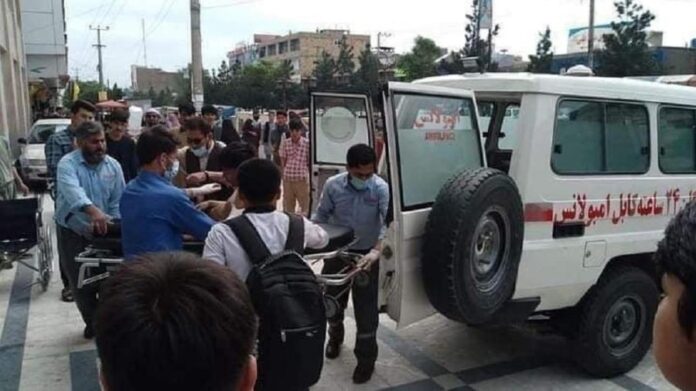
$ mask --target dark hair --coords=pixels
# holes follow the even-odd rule
[[[186,132],[198,130],[205,136],[209,135],[212,131],[210,125],[200,117],[193,117],[195,118],[190,118],[183,122],[182,127]]]
[[[299,118],[299,116],[296,112],[292,111],[289,111],[288,114],[290,119],[294,119]]]
[[[238,175],[239,192],[244,195],[247,200],[254,204],[266,204],[273,201],[273,198],[278,194],[281,183],[281,174],[278,166],[269,160],[254,158],[243,163],[239,166]]]
[[[92,103],[86,100],[84,100],[80,99],[73,103],[72,107],[71,108],[71,113],[74,114],[78,113],[81,109],[88,111],[92,113],[96,112],[97,110],[96,106]]]
[[[185,115],[189,116],[194,115],[196,114],[196,110],[194,106],[190,103],[184,103],[186,104],[181,104],[178,106],[178,110],[180,114],[181,115]]]
[[[696,326],[696,202],[691,202],[671,220],[665,231],[665,236],[658,244],[658,249],[654,255],[658,276],[662,277],[665,274],[669,274],[677,278],[685,285],[685,289],[678,302],[678,319],[680,326],[690,341]]]
[[[254,130],[254,125],[252,120],[251,119],[247,119],[243,124],[242,127],[242,131],[245,132],[253,132]]]
[[[356,144],[349,149],[347,153],[347,163],[348,167],[354,168],[360,166],[372,164],[376,164],[377,159],[376,154],[373,148],[365,144]]]
[[[208,114],[214,114],[217,118],[219,115],[218,110],[212,105],[204,105],[201,110],[201,114],[203,115]]]
[[[222,124],[221,124],[223,132],[224,131],[236,131],[234,127],[233,121],[229,118],[227,118],[222,120]]]
[[[287,112],[283,110],[280,110],[276,112],[276,117],[279,116],[283,116],[287,117]]]
[[[106,386],[110,391],[141,390],[229,390],[239,383],[256,341],[257,319],[247,289],[234,272],[212,262],[203,260],[191,253],[150,253],[124,265],[105,282],[100,292],[100,304],[95,317],[96,344]]]
[[[252,145],[245,142],[232,142],[225,147],[221,152],[219,158],[220,165],[222,170],[231,169],[236,169],[243,163],[256,157],[257,155],[257,149]]]
[[[163,153],[170,154],[177,150],[177,141],[172,133],[163,125],[157,125],[145,131],[139,136],[136,146],[136,154],[141,166],[148,164],[152,162]]]
[[[128,111],[124,110],[116,110],[111,113],[109,120],[111,122],[128,122],[130,114]]]
[[[289,121],[289,129],[292,130],[302,130],[304,127],[303,122],[298,118],[294,118]]]
[[[80,124],[75,130],[75,137],[79,140],[83,140],[89,137],[105,131],[103,127],[99,122],[93,121],[85,121]]]

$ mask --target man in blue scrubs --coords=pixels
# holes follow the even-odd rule
[[[122,238],[123,251],[126,260],[143,253],[182,250],[183,244],[182,235],[187,234],[203,242],[215,222],[205,214],[197,209],[189,197],[205,194],[219,189],[219,185],[207,185],[202,188],[182,190],[172,185],[171,181],[178,172],[177,141],[167,129],[161,126],[156,126],[140,134],[136,149],[138,160],[141,164],[138,176],[127,185],[120,202]]]

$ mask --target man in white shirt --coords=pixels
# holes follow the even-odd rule
[[[244,213],[251,222],[271,254],[276,254],[284,251],[289,228],[290,219],[285,213],[276,211],[276,205],[281,193],[281,174],[277,166],[271,161],[260,159],[252,159],[242,164],[237,171],[238,195],[241,202],[245,207]],[[211,230],[206,240],[203,257],[217,263],[225,266],[236,272],[242,280],[246,280],[252,266],[248,256],[229,226],[223,223],[217,223]],[[305,248],[319,249],[328,245],[329,239],[328,234],[322,228],[304,218],[304,240]]]

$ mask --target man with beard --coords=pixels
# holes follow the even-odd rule
[[[78,148],[64,156],[57,165],[57,195],[55,216],[58,237],[60,262],[66,273],[75,300],[86,326],[83,334],[85,338],[90,339],[94,336],[92,325],[93,315],[98,304],[96,287],[88,286],[77,289],[79,265],[75,260],[76,255],[83,251],[93,236],[106,234],[111,220],[120,218],[119,203],[125,184],[122,170],[119,162],[106,154],[106,145],[105,132],[99,123],[89,121],[81,124],[74,132]]]

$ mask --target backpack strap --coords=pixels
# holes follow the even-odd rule
[[[240,244],[249,257],[250,260],[253,265],[257,265],[262,263],[272,255],[255,228],[249,219],[244,215],[242,215],[226,221],[224,223],[229,226],[232,231],[237,237]]]
[[[287,239],[286,238],[285,250],[289,250],[294,251],[301,255],[304,254],[304,219],[300,216],[292,214],[286,213],[289,218],[289,229]]]

